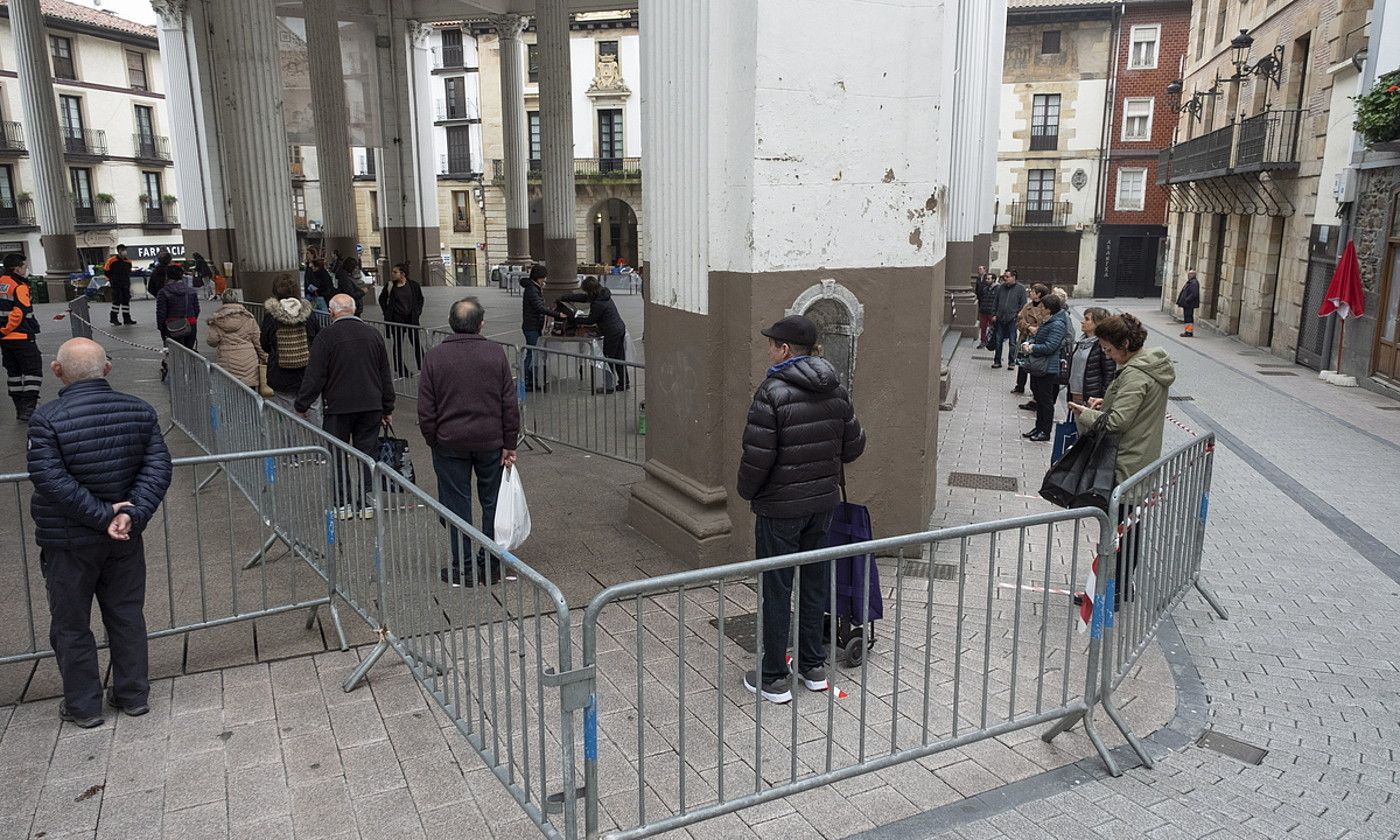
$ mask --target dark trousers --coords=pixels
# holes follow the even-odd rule
[[[618,389],[625,389],[629,387],[627,366],[621,361],[625,358],[626,351],[625,346],[625,334],[603,335],[603,348],[604,356],[611,360],[620,360],[614,362],[613,366],[615,377],[614,387]]]
[[[36,342],[32,339],[25,340],[8,340],[0,341],[0,354],[7,376],[8,392],[18,411],[27,405],[32,406],[37,404],[43,379],[42,358]]]
[[[1023,390],[1026,388],[1030,374],[1023,363],[1018,368],[1016,376],[1016,388]],[[1013,354],[1013,362],[1016,357]]]
[[[377,453],[378,431],[382,424],[383,413],[379,411],[339,414],[325,414],[322,422],[323,430],[335,438],[350,444],[356,449],[374,459]],[[348,462],[352,459],[342,454],[332,453],[336,463],[336,505],[341,506],[353,504],[367,506],[372,490],[371,470],[362,464],[361,482],[358,490],[354,485],[353,471]]]
[[[404,326],[392,325],[387,329],[393,341],[396,377],[406,377],[412,375],[421,370],[422,354],[419,332],[416,326]],[[405,343],[411,343],[415,365],[411,371],[405,364],[403,356]]]
[[[1049,374],[1033,374],[1029,376],[1029,382],[1036,405],[1036,418],[1035,431],[1048,435],[1052,433],[1054,409],[1059,390],[1059,377],[1058,372]],[[1057,360],[1051,359],[1053,365]]]
[[[1183,307],[1183,320],[1187,331],[1193,330],[1194,324],[1194,317],[1195,307]]]
[[[979,313],[978,318],[979,340],[979,345],[988,346],[989,333],[994,333],[995,327],[995,318],[994,314],[988,313]]]
[[[537,373],[534,366],[535,362],[535,352],[530,349],[538,345],[542,335],[541,331],[523,330],[526,347],[523,360],[524,380],[527,388],[535,385]],[[540,378],[540,384],[544,386],[545,373],[541,370],[538,374]]]
[[[764,683],[785,678],[789,673],[786,658],[790,640],[791,604],[795,568],[789,567],[763,573],[762,586],[763,653],[762,666]],[[823,627],[828,606],[830,569],[828,561],[801,565],[799,574],[798,633],[797,663],[801,672],[824,665],[827,657]],[[830,526],[831,512],[796,518],[756,517],[755,530],[756,557],[762,558],[819,548]]]
[[[161,337],[163,342],[168,339],[174,340],[176,342],[198,352],[197,343],[197,326],[191,325],[190,329],[185,335],[176,337],[168,335],[164,329],[160,330]]]
[[[50,640],[61,675],[66,707],[76,717],[96,717],[102,713],[102,690],[95,639],[90,626],[92,602],[95,595],[110,646],[113,693],[120,706],[144,705],[149,692],[146,626],[143,612],[145,596],[146,570],[143,541],[137,536],[129,541],[107,541],[99,545],[71,550],[46,548],[41,551],[41,569],[45,579],[51,617]]]
[[[1015,320],[1003,322],[998,320],[994,325],[992,340],[994,344],[994,364],[1001,364],[1003,343],[1008,344],[1008,364],[1014,364],[1016,349],[1014,345],[1016,335]]]
[[[502,478],[501,449],[476,451],[465,454],[450,454],[438,448],[432,450],[433,467],[437,478],[439,499],[445,507],[469,524],[473,524],[471,478],[475,474],[477,495],[482,515],[479,530],[487,537],[494,538],[494,518]],[[451,548],[454,567],[461,569],[461,543],[467,543],[468,552],[471,548],[465,536],[453,530]],[[499,569],[499,559],[492,557],[492,570]],[[482,552],[478,552],[478,564],[484,559]]]

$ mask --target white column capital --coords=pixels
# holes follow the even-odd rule
[[[416,49],[427,49],[429,37],[433,30],[431,25],[418,20],[407,20],[407,30],[410,40],[410,45]]]
[[[158,15],[163,28],[172,29],[181,28],[184,24],[189,0],[150,0],[151,6]]]
[[[502,40],[519,38],[528,24],[528,19],[524,16],[512,13],[488,16],[487,21]]]

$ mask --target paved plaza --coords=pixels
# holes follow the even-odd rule
[[[1394,752],[1400,745],[1400,679],[1395,652],[1400,646],[1400,519],[1392,485],[1400,463],[1400,405],[1374,394],[1320,384],[1304,369],[1207,332],[1189,340],[1148,302],[1116,301],[1139,313],[1178,366],[1167,446],[1210,427],[1219,435],[1204,564],[1207,579],[1231,615],[1223,622],[1192,592],[1118,695],[1128,719],[1158,762],[1109,779],[1079,729],[1045,745],[1037,727],[725,816],[669,835],[703,838],[1331,837],[1388,838],[1400,832]],[[53,664],[0,668],[0,776],[0,838],[416,838],[540,836],[517,805],[392,653],[375,667],[366,686],[347,694],[339,686],[374,638],[345,611],[352,651],[340,652],[323,625],[305,635],[288,615],[163,641],[166,654],[154,657],[153,713],[86,731],[57,724]],[[771,785],[796,760],[802,772],[821,765],[825,701],[751,720],[753,707],[738,681],[745,655],[711,626],[717,599],[697,590],[679,616],[674,598],[646,607],[644,742],[637,743],[634,614],[621,604],[605,615],[599,690],[604,825],[633,820],[640,785],[652,818],[678,805],[675,723],[685,714],[689,752],[684,771],[691,803],[711,795],[722,763],[731,789],[753,781],[755,729],[766,730],[762,775]],[[520,556],[556,582],[576,609],[607,584],[675,570],[678,565],[623,524],[628,485],[642,476],[636,467],[564,450],[521,454],[537,530]],[[940,415],[937,528],[1051,510],[1034,495],[1049,449],[1020,439],[1032,416],[1017,409],[1010,376],[964,342],[954,360],[957,407]],[[857,751],[856,703],[870,701],[869,721],[901,720],[900,744],[916,737],[922,689],[908,660],[895,675],[889,647],[872,655],[863,697],[859,669],[838,673],[836,763]],[[965,640],[980,667],[984,641],[997,666],[988,679],[999,709],[1014,684],[1001,664],[1017,647],[1034,658],[1036,647],[1000,631],[1021,602],[1014,600],[1015,569],[1002,565],[993,579],[969,576],[969,591],[992,591],[997,634]],[[168,411],[151,352],[110,342],[119,384]],[[910,633],[922,634],[925,603],[941,615],[952,590],[927,576],[904,581]],[[676,708],[676,653],[666,641],[668,622],[683,624],[692,658],[684,712]],[[488,333],[514,340],[517,300],[487,289]],[[1268,751],[1257,767],[1196,743],[1207,729]],[[1015,490],[983,490],[950,485],[952,471],[1015,478]],[[1027,627],[1065,628],[1067,604],[1061,599],[1042,612],[1025,606]],[[736,586],[726,594],[730,618],[753,608],[753,594]],[[68,330],[41,306],[48,356]],[[623,297],[621,309],[640,338],[640,299]],[[1126,768],[1133,765],[1110,723],[1099,723]],[[714,749],[714,709],[727,713],[723,750]],[[960,701],[964,717],[977,715],[981,682]],[[4,448],[5,469],[23,468],[18,443]],[[1054,671],[1052,687],[1082,679],[1081,670]],[[781,750],[790,725],[799,729],[796,757]],[[1068,567],[1052,564],[1055,587],[1072,585]],[[430,290],[430,311],[461,290]],[[941,686],[930,695],[936,709],[952,705]],[[152,343],[153,328],[130,330],[138,343]],[[715,650],[723,651],[724,679],[715,681]],[[578,482],[589,484],[587,511],[578,504]],[[1035,699],[1022,683],[1018,708]],[[898,570],[885,562],[887,590]],[[425,457],[419,480],[432,488]],[[913,693],[893,701],[895,684]]]

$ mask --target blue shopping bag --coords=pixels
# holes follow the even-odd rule
[[[1058,462],[1064,454],[1078,440],[1077,422],[1071,417],[1056,424],[1053,433],[1053,444],[1051,460],[1052,465]]]

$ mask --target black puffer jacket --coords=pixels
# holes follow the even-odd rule
[[[738,492],[756,514],[774,518],[795,518],[833,510],[841,500],[840,485],[841,465],[856,460],[865,450],[865,435],[856,417],[847,391],[840,385],[835,369],[825,358],[801,357],[773,368],[758,388],[748,413],[738,478]]]
[[[35,491],[30,506],[39,546],[65,550],[109,543],[106,530],[113,517],[112,503],[131,501],[132,535],[139,535],[154,516],[171,482],[171,459],[160,431],[156,411],[141,399],[112,389],[105,379],[79,381],[60,390],[58,398],[37,408],[28,429],[28,468]]]
[[[612,299],[610,290],[604,288],[599,291],[597,298],[590,299],[586,293],[580,292],[567,294],[559,298],[559,301],[587,303],[589,308],[588,314],[579,316],[576,322],[580,324],[595,324],[603,336],[623,336],[626,332],[626,325],[617,309],[616,304]]]
[[[997,310],[996,283],[980,278],[974,278],[974,292],[976,296],[978,305],[978,313],[982,315],[995,315]]]
[[[1116,365],[1104,352],[1096,339],[1090,349],[1086,362],[1083,385],[1085,398],[1102,398],[1115,377],[1117,370]]]
[[[537,282],[526,279],[521,282],[522,294],[522,332],[541,332],[545,318],[554,314],[554,310],[546,304],[540,286]]]

